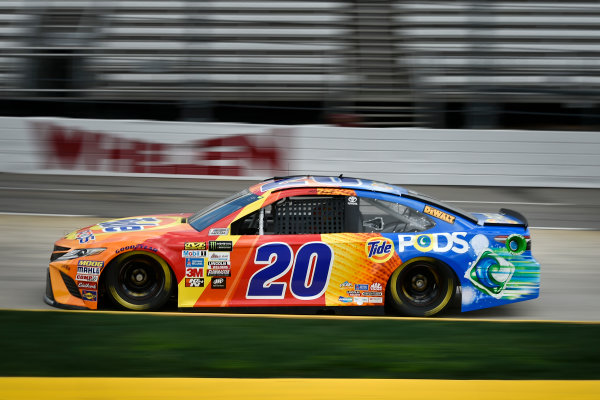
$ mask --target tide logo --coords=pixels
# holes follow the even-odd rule
[[[365,245],[365,252],[368,259],[377,263],[382,263],[388,261],[392,256],[394,252],[394,244],[392,240],[388,238],[381,237],[377,238],[372,238],[367,241]]]

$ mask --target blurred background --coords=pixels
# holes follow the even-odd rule
[[[600,126],[600,4],[597,0],[555,1],[464,1],[338,0],[320,1],[286,0],[240,1],[150,0],[63,0],[1,0],[0,5],[0,114],[13,117],[46,116],[58,117],[284,124],[327,124],[370,127],[491,128],[594,130]]]

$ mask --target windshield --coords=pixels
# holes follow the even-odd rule
[[[259,197],[246,189],[219,201],[203,209],[188,219],[188,223],[196,230],[201,231],[223,218],[232,213],[257,200]]]

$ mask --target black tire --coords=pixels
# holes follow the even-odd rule
[[[389,280],[387,287],[387,300],[396,311],[404,315],[417,317],[432,316],[442,311],[451,303],[456,287],[456,281],[453,272],[445,264],[428,259],[417,259],[404,264],[395,270]]]
[[[166,303],[175,284],[170,268],[163,259],[153,254],[139,251],[122,254],[111,263],[105,278],[106,293],[116,305],[125,309],[138,311],[155,310],[160,308]]]

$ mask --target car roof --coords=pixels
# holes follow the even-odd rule
[[[275,192],[288,189],[311,188],[332,188],[362,190],[395,195],[419,201],[453,213],[462,217],[476,224],[478,219],[469,213],[431,197],[399,186],[377,181],[359,178],[339,176],[327,176],[299,175],[297,176],[275,177],[254,185],[249,188],[251,192],[259,196],[267,192]]]
[[[333,188],[363,190],[398,195],[400,196],[408,193],[407,189],[394,185],[377,181],[357,178],[338,176],[339,177],[329,176],[300,175],[296,176],[276,177],[272,178],[250,187],[250,191],[258,195],[261,195],[269,191],[277,191],[289,189],[306,188]]]

